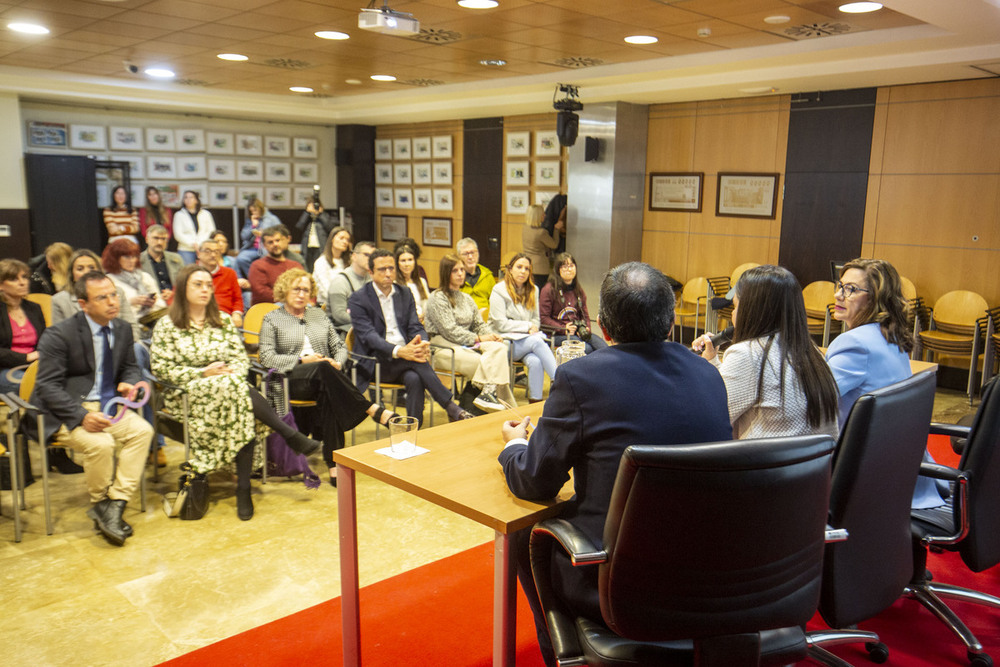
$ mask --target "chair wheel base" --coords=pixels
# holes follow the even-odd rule
[[[993,667],[993,660],[988,654],[982,653],[976,653],[968,652],[967,656],[972,667]]]
[[[877,664],[881,664],[886,662],[889,656],[889,651],[887,646],[881,642],[868,642],[864,645],[871,661]]]

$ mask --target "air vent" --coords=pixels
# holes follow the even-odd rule
[[[425,87],[443,85],[446,83],[441,80],[419,78],[417,79],[413,79],[397,81],[397,83],[407,85]]]
[[[822,23],[815,23],[792,26],[786,28],[778,33],[789,36],[796,39],[807,39],[845,34],[859,30],[847,23],[837,22],[824,22]]]
[[[199,79],[185,78],[175,79],[173,83],[181,85],[196,86],[205,87],[213,85],[209,82],[204,80]]]
[[[605,64],[604,60],[598,58],[584,57],[565,57],[544,64],[550,64],[560,67],[573,69],[591,67]]]
[[[306,61],[286,58],[272,58],[261,62],[261,64],[271,67],[293,70],[300,70],[315,67],[315,65]]]
[[[421,28],[420,33],[409,38],[414,40],[434,44],[442,44],[453,43],[459,41],[463,38],[462,34],[456,31],[436,29],[432,28]]]

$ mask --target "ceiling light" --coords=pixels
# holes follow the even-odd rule
[[[314,92],[314,88],[303,86],[293,86],[289,88],[290,91],[298,93],[310,93]]]
[[[313,34],[318,37],[323,39],[332,40],[346,40],[351,37],[346,33],[337,31],[331,31],[325,30],[323,31],[318,31]]]
[[[353,79],[349,79],[345,80],[345,83],[351,85],[361,85],[362,81],[361,80],[352,78]]]
[[[228,61],[241,62],[249,60],[249,57],[241,54],[231,53],[222,53],[217,55],[217,58]]]
[[[391,75],[371,75],[370,78],[375,81],[388,82],[396,81],[396,77]]]
[[[882,4],[878,2],[852,2],[840,6],[839,11],[846,13],[867,13],[877,11],[883,8]]]
[[[479,61],[481,65],[489,67],[503,67],[508,63],[502,59],[483,59]]]
[[[152,67],[144,70],[144,73],[152,77],[168,79],[176,76],[172,70],[160,67]]]
[[[7,25],[8,28],[14,31],[26,34],[39,35],[49,34],[50,30],[42,25],[22,22],[12,22]]]
[[[497,0],[458,0],[457,4],[462,7],[470,9],[487,9],[496,7],[499,4]]]
[[[653,44],[658,42],[658,37],[647,35],[632,35],[624,38],[624,41],[630,44],[639,45]]]
[[[770,24],[781,24],[789,22],[791,20],[789,16],[785,15],[775,15],[764,18],[764,22]]]

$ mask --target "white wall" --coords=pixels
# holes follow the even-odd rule
[[[0,94],[0,209],[23,209],[27,207],[27,200],[23,164],[23,127],[19,102],[17,96],[12,94]]]

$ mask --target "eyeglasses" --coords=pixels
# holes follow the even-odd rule
[[[464,251],[460,253],[461,256],[468,257],[473,256],[478,254],[478,249],[474,249],[470,250]]]
[[[294,287],[289,289],[289,293],[293,293],[308,294],[312,291],[310,287]]]
[[[559,267],[560,271],[568,269],[575,269],[576,265],[572,263],[566,263]]]
[[[870,293],[869,289],[862,288],[857,285],[850,283],[846,284],[838,281],[836,285],[835,293],[842,292],[846,298],[852,298],[857,292]]]

